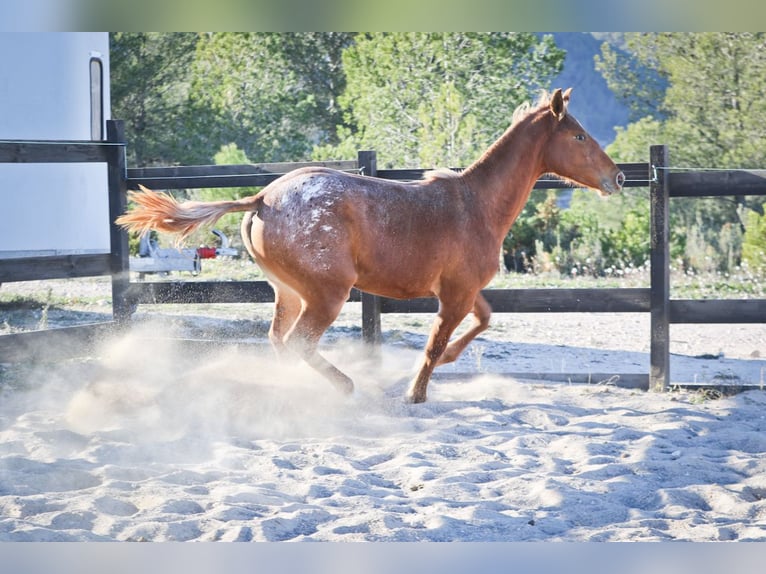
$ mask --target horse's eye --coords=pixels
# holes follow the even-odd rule
[[[586,139],[586,138],[585,134],[580,133],[574,136],[576,140],[581,141],[585,141]]]

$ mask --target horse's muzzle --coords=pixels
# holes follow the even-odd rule
[[[620,192],[626,180],[624,173],[620,170],[612,180],[608,179],[603,179],[599,190],[598,190],[601,195],[606,196]]]
[[[626,180],[626,178],[625,174],[621,171],[616,175],[615,181],[616,185],[618,191],[622,189]]]

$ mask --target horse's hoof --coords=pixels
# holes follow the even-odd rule
[[[421,395],[409,394],[406,397],[406,402],[411,404],[415,404],[424,403],[426,400],[426,396],[425,394]]]
[[[351,395],[354,391],[354,383],[350,380],[337,381],[333,381],[335,388],[342,394],[347,395]]]

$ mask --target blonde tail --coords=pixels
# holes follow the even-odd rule
[[[205,202],[193,201],[181,203],[168,194],[155,192],[139,184],[140,192],[130,191],[127,198],[136,204],[135,208],[116,219],[116,223],[129,231],[136,231],[143,234],[151,230],[179,234],[181,240],[202,225],[212,225],[222,216],[229,212],[254,210],[259,200],[259,195],[238,200]]]

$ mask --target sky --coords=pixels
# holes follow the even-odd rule
[[[129,2],[114,0],[5,0],[0,5],[0,31],[250,31],[755,31],[765,21],[766,5],[748,0],[733,0],[723,3],[716,0],[646,0],[630,2],[611,0],[452,0],[389,0],[385,2],[361,2],[357,0],[219,0],[212,2],[201,0],[136,0]]]

